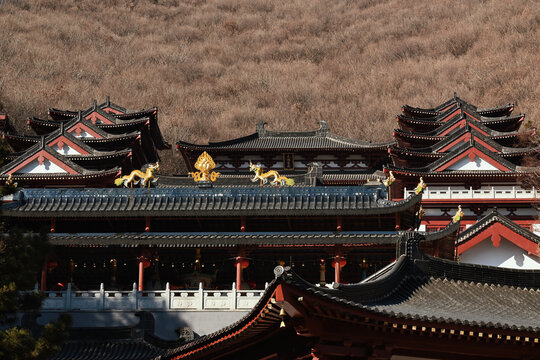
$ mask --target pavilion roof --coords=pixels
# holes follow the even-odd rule
[[[194,144],[182,141],[177,141],[177,148],[195,151],[211,150],[213,152],[222,150],[225,151],[235,150],[240,151],[287,150],[343,150],[366,151],[385,151],[392,142],[387,143],[373,144],[370,142],[347,138],[334,134],[330,133],[328,124],[324,121],[319,121],[320,128],[314,131],[296,132],[272,131],[265,129],[265,123],[261,122],[257,124],[257,131],[250,135],[226,141],[218,142],[211,142],[206,145]]]

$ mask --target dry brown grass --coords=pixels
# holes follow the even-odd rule
[[[377,142],[389,140],[395,117],[403,103],[426,107],[436,105],[450,98],[453,92],[476,105],[488,107],[513,101],[536,124],[540,116],[539,88],[540,44],[540,6],[538,2],[525,0],[495,1],[429,1],[261,0],[115,0],[103,1],[81,0],[6,0],[0,11],[0,100],[10,117],[21,123],[30,115],[44,115],[49,106],[74,109],[88,107],[94,98],[101,101],[109,94],[115,102],[130,108],[159,106],[162,129],[170,143],[179,139],[198,142],[231,138],[252,132],[257,121],[265,119],[273,129],[313,129],[318,119],[326,119],[335,133]],[[180,158],[165,154],[168,172],[176,168]]]

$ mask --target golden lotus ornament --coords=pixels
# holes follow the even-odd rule
[[[195,182],[215,182],[221,173],[212,171],[216,167],[215,163],[212,158],[207,152],[203,152],[198,158],[194,166],[199,171],[195,172],[188,172],[193,177]]]

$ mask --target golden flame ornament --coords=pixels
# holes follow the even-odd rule
[[[188,172],[193,177],[195,182],[202,182],[200,181],[209,182],[207,181],[215,182],[221,173],[212,171],[215,167],[215,163],[212,158],[207,152],[203,152],[198,158],[194,166],[199,171],[195,172]]]

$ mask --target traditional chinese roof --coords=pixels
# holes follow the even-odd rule
[[[438,128],[454,122],[464,118],[472,118],[471,116],[460,111],[450,117],[445,121],[417,118],[401,115],[397,115],[397,121],[402,130],[422,133],[434,131]],[[525,117],[524,113],[518,115],[490,118],[492,117],[486,117],[478,116],[479,120],[472,119],[493,130],[497,131],[506,132],[517,131],[521,125]]]
[[[314,131],[296,132],[272,131],[265,129],[265,122],[257,123],[256,132],[248,136],[221,142],[211,142],[207,145],[202,145],[189,143],[182,141],[177,141],[177,148],[196,152],[207,151],[217,152],[234,150],[237,151],[255,151],[259,152],[267,150],[283,151],[290,150],[318,150],[361,151],[385,151],[390,143],[373,144],[369,142],[347,138],[331,133],[328,124],[324,121],[319,121],[320,128]]]
[[[430,358],[453,355],[484,356],[488,358],[516,358],[536,354],[535,343],[540,335],[540,323],[537,318],[540,301],[540,271],[526,271],[465,264],[424,255],[417,245],[426,239],[418,233],[403,233],[403,251],[395,263],[361,283],[348,285],[337,284],[331,289],[307,283],[289,268],[276,267],[276,278],[267,288],[258,304],[243,318],[230,326],[169,351],[161,359],[230,359],[247,347],[266,348],[269,356],[276,350],[264,345],[263,339],[276,333],[281,320],[298,335],[307,337],[315,341],[305,348],[306,356],[312,353],[350,355],[374,354],[382,342],[391,348],[387,358],[394,354],[430,354]]]
[[[460,254],[481,242],[491,237],[494,243],[499,243],[501,235],[509,241],[526,251],[533,254],[540,256],[540,236],[539,236],[520,226],[503,215],[495,208],[491,212],[473,225],[459,234],[457,241],[457,248],[458,254]]]
[[[165,353],[167,348],[178,346],[186,341],[183,337],[175,341],[171,341],[163,340],[154,336],[155,321],[152,313],[141,311],[134,314],[141,318],[138,324],[133,326],[103,327],[90,327],[84,328],[74,327],[70,328],[69,334],[70,338],[62,345],[59,353],[52,357],[53,360],[147,360],[154,359]]]
[[[520,164],[524,156],[539,152],[539,147],[529,147],[525,148],[505,147],[491,138],[476,130],[469,127],[463,127],[432,146],[420,148],[403,148],[393,145],[389,147],[389,152],[396,166],[405,166],[410,161],[431,162],[439,158],[444,157],[446,153],[453,150],[464,142],[468,142],[472,139],[486,148],[506,159],[518,165]],[[424,160],[419,159],[424,157]]]
[[[54,134],[47,138],[42,137],[40,143],[34,145],[14,159],[0,169],[0,180],[7,179],[11,174],[13,181],[19,181],[24,184],[37,182],[41,184],[55,185],[72,184],[79,184],[83,180],[112,179],[120,173],[120,168],[114,167],[109,169],[91,170],[83,167],[75,162],[76,158],[72,159],[60,153],[52,146],[59,147],[59,141],[64,141],[63,146],[69,146],[80,151],[78,155],[79,160],[96,155],[103,157],[118,156],[125,156],[128,154],[124,151],[117,153],[104,153],[98,152],[80,143],[76,143],[76,140],[68,134]]]
[[[490,165],[486,166],[494,170],[506,172],[526,172],[530,169],[516,165],[507,160],[499,154],[492,151],[479,142],[474,140],[471,138],[468,142],[460,144],[440,158],[423,168],[415,168],[415,172],[430,172],[453,171],[460,171],[457,169],[451,169],[452,165],[468,156],[471,162],[475,160],[477,157]],[[390,165],[386,167],[390,170]],[[471,171],[477,171],[475,168]]]
[[[137,247],[141,246],[172,247],[197,247],[215,247],[224,248],[245,245],[263,247],[317,246],[337,245],[361,247],[377,245],[388,245],[395,246],[400,236],[398,232],[298,232],[252,233],[248,232],[238,233],[160,233],[143,232],[139,233],[94,233],[90,234],[66,233],[53,233],[49,234],[50,243],[55,246],[106,247]]]
[[[405,105],[402,108],[402,112],[408,116],[439,121],[450,118],[456,111],[461,111],[466,112],[473,116],[477,114],[484,117],[494,117],[509,116],[514,108],[513,103],[491,108],[480,108],[467,102],[460,98],[454,93],[454,97],[440,105],[433,108],[422,108]]]
[[[79,118],[79,121],[86,120],[101,129],[113,134],[121,134],[136,131],[147,132],[152,140],[156,148],[160,150],[169,149],[170,145],[164,139],[158,125],[158,121],[157,117],[158,111],[157,107],[135,111],[129,110],[111,102],[107,96],[107,101],[99,106],[95,100],[91,107],[83,111],[74,111],[53,109],[49,109],[49,114],[52,120],[45,120],[34,118],[29,119],[28,124],[39,134],[47,133],[52,129],[59,127],[59,123],[69,121],[75,118]]]
[[[395,213],[406,211],[414,213],[415,206],[421,199],[421,195],[414,195],[404,200],[395,202],[384,199],[382,188],[356,186],[352,187],[328,187],[324,186],[310,187],[286,187],[278,188],[270,187],[247,186],[243,187],[216,187],[208,189],[194,187],[190,188],[154,188],[148,189],[140,188],[128,189],[122,188],[100,189],[23,189],[14,195],[15,201],[5,207],[3,215],[19,217],[49,217],[53,216],[70,218],[111,216],[118,217],[148,216],[161,217],[179,217],[236,215],[265,216],[309,215],[314,216],[349,215],[371,215]]]
[[[141,112],[139,111],[132,111],[112,102],[111,101],[108,95],[105,102],[97,106],[97,102],[95,99],[93,105],[83,112],[87,113],[91,112],[94,108],[98,108],[110,114],[121,115],[131,113]],[[53,108],[49,108],[48,114],[55,120],[66,120],[73,117],[77,115],[78,111],[66,110],[62,110]]]

